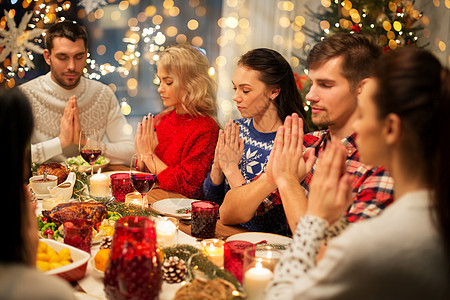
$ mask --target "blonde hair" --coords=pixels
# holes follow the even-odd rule
[[[205,55],[190,45],[175,45],[168,48],[161,53],[157,62],[157,67],[164,68],[168,74],[174,78],[174,83],[176,90],[179,90],[181,84],[186,92],[181,99],[181,105],[187,111],[189,115],[195,116],[209,116],[218,123],[217,116],[218,106],[217,108],[216,95],[217,85],[213,79],[208,75],[209,63]]]

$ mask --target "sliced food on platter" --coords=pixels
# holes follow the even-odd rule
[[[247,241],[256,244],[267,244],[271,245],[272,244],[287,245],[291,243],[292,239],[288,237],[280,235],[270,233],[256,232],[248,232],[244,233],[241,233],[233,235],[229,237],[228,237],[226,241]]]
[[[86,172],[91,170],[91,165],[82,158],[81,155],[79,155],[75,157],[71,157],[66,160],[66,164],[72,167],[74,167],[80,172]],[[93,166],[95,173],[100,168],[104,169],[110,162],[110,159],[103,156],[99,156],[99,157],[96,161]]]
[[[181,198],[168,198],[152,203],[151,206],[152,208],[161,214],[175,217],[183,219],[191,219],[191,203],[198,200],[193,199]]]

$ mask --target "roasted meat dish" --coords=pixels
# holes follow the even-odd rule
[[[62,165],[58,163],[45,163],[39,166],[38,170],[37,171],[37,175],[43,175],[45,171],[48,175],[54,175],[58,177],[58,181],[57,185],[65,181],[69,173],[69,171]]]
[[[89,202],[76,202],[74,203],[63,203],[59,204],[49,211],[42,211],[43,216],[48,218],[58,226],[64,223],[62,222],[68,221],[74,219],[85,219],[92,220],[93,226],[107,217],[108,213],[105,205],[101,203]]]

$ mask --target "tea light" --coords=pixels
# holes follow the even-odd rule
[[[255,263],[255,267],[251,268],[245,273],[244,278],[244,287],[247,294],[247,300],[253,300],[264,299],[265,289],[267,285],[273,277],[273,272],[268,269],[263,267],[261,261]]]
[[[201,242],[203,251],[204,254],[209,257],[210,261],[214,263],[216,265],[220,267],[223,267],[224,261],[224,243],[222,240],[216,239],[206,239]]]
[[[148,206],[147,199],[144,197],[138,192],[131,192],[133,193],[128,193],[125,197],[125,204],[129,205],[133,205],[140,206],[144,208]]]
[[[100,167],[97,174],[92,175],[90,178],[90,195],[94,197],[106,197],[110,196],[109,182],[109,178],[105,174],[101,174],[101,169]]]
[[[161,247],[165,247],[170,246],[176,244],[177,230],[178,220],[174,218],[163,217],[165,218],[156,219],[156,227],[155,225],[158,245]]]

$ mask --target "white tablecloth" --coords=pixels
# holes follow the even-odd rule
[[[93,268],[90,261],[88,264],[86,275],[84,278],[78,281],[79,286],[87,293],[85,294],[77,292],[75,296],[77,300],[105,299],[106,297],[103,288],[103,279],[101,275]],[[169,300],[173,299],[175,293],[182,285],[181,283],[177,284],[169,284],[163,281],[162,289],[160,295],[160,300]],[[181,231],[178,231],[178,243],[183,244],[189,244],[194,246],[198,246],[199,244],[196,239],[188,235]],[[91,251],[93,258],[99,249],[99,245],[94,245]]]

